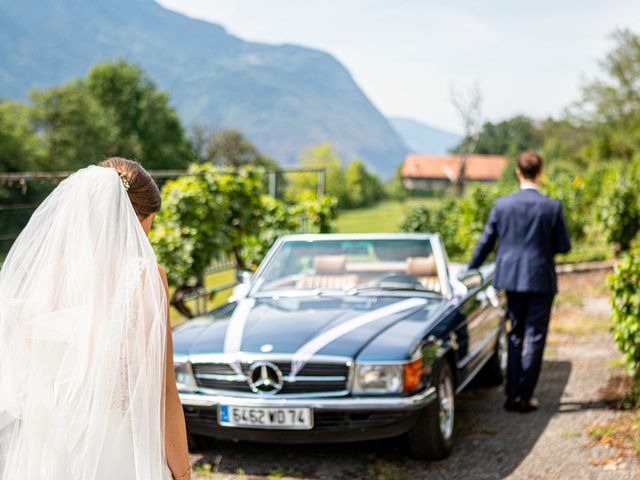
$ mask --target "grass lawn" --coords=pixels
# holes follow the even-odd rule
[[[370,207],[342,211],[339,215],[336,222],[336,229],[337,233],[390,233],[399,231],[398,227],[403,218],[410,207],[417,204],[436,205],[442,200],[435,198],[429,198],[427,199],[408,199],[404,201],[387,200]]]

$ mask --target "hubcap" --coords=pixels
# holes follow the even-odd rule
[[[454,423],[454,394],[451,380],[448,375],[444,375],[440,382],[438,389],[439,403],[439,416],[440,430],[444,438],[448,440],[452,436]]]

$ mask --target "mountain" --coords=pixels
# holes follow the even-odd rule
[[[0,0],[0,96],[23,100],[31,88],[54,85],[85,74],[93,63],[106,59],[124,58],[138,63],[167,91],[186,124],[208,123],[217,128],[239,128],[266,154],[286,165],[295,163],[301,148],[329,141],[346,158],[362,158],[378,174],[390,176],[408,151],[401,138],[356,84],[347,69],[328,53],[288,44],[272,45],[248,42],[230,34],[221,26],[190,18],[168,10],[149,0]]]
[[[390,122],[412,152],[416,153],[433,154],[439,155],[448,153],[449,149],[455,147],[463,139],[460,135],[435,128],[420,122],[411,119],[403,118],[389,118]]]

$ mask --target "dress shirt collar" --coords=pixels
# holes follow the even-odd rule
[[[520,187],[521,190],[530,189],[534,190],[539,191],[539,187],[536,183],[532,182],[524,181],[525,182],[521,182]]]

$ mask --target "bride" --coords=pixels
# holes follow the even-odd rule
[[[173,369],[171,332],[168,322],[167,277],[157,263],[147,236],[161,201],[158,188],[149,174],[137,162],[116,158],[79,170],[60,183],[35,212],[12,247],[0,272],[0,479],[5,480],[149,480],[190,479],[184,416],[177,392]]]

